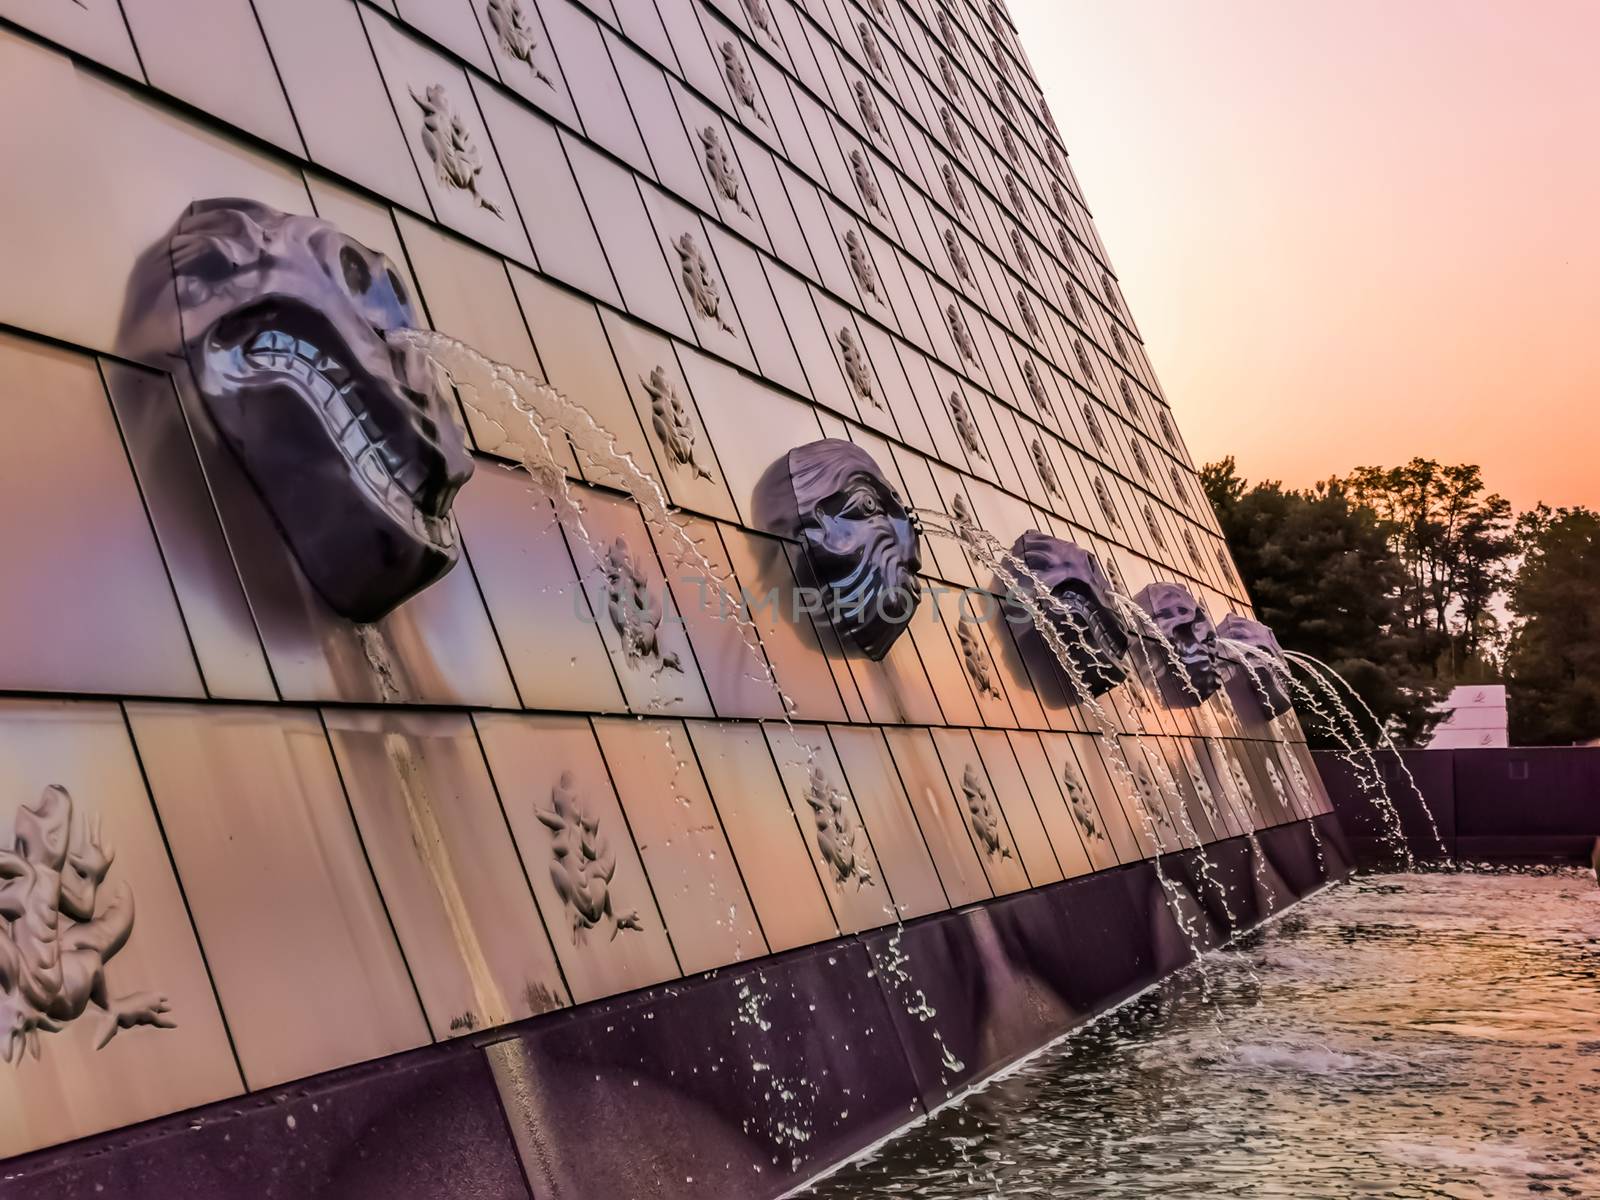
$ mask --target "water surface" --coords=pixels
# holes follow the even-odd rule
[[[1313,898],[1249,940],[1210,958],[1210,999],[1193,971],[1105,1018],[800,1195],[828,1200],[899,1195],[927,1200],[986,1197],[1290,1197],[1294,1198],[1600,1196],[1600,892],[1592,874],[1566,870],[1531,874],[1477,873],[1367,876]]]

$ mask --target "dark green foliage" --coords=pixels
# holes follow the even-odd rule
[[[1515,620],[1506,663],[1512,742],[1516,744],[1563,744],[1600,738],[1600,513],[1584,508],[1554,510],[1542,505],[1518,518],[1514,535],[1523,563],[1511,587],[1509,605]]]
[[[1431,666],[1441,684],[1484,682],[1499,675],[1494,658],[1502,630],[1491,605],[1509,581],[1514,547],[1511,504],[1499,495],[1486,493],[1479,466],[1467,464],[1443,465],[1432,459],[1414,458],[1402,467],[1359,467],[1342,483],[1353,502],[1373,510],[1403,570],[1400,598],[1405,623],[1416,643],[1417,662]]]

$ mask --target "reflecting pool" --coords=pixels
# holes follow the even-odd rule
[[[1211,957],[1208,982],[1193,971],[1135,1000],[799,1195],[824,1198],[1123,1197],[1415,1197],[1600,1196],[1600,892],[1591,873],[1565,870],[1365,876],[1314,897],[1239,945]]]

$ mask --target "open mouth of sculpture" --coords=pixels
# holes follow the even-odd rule
[[[1215,655],[1207,652],[1204,646],[1198,644],[1192,647],[1181,647],[1179,651],[1179,660],[1190,681],[1202,695],[1208,695],[1215,691],[1220,682],[1218,665]]]
[[[1127,677],[1121,661],[1128,648],[1127,640],[1121,629],[1110,622],[1103,607],[1072,586],[1061,586],[1053,594],[1053,598],[1067,611],[1056,614],[1061,621],[1075,629],[1077,637],[1067,640],[1067,648],[1077,664],[1092,692],[1098,694],[1121,682]]]
[[[331,324],[315,310],[279,301],[247,308],[222,319],[206,336],[206,353],[232,386],[262,398],[263,421],[286,418],[282,404],[297,402],[316,419],[336,460],[307,465],[327,470],[341,464],[352,485],[367,493],[369,511],[382,511],[400,531],[446,554],[456,540],[448,513],[461,481],[453,479],[438,444],[439,432],[427,395],[397,379],[380,379],[359,365]]]

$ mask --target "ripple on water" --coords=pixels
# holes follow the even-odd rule
[[[1537,1195],[1600,1196],[1600,894],[1590,873],[1561,871],[1370,876],[1316,897],[1252,940],[1212,958],[1213,1008],[1188,976],[1171,981],[800,1195],[827,1200],[883,1195],[938,1200],[999,1197],[1285,1197],[1338,1200],[1353,1196],[1490,1198]]]

